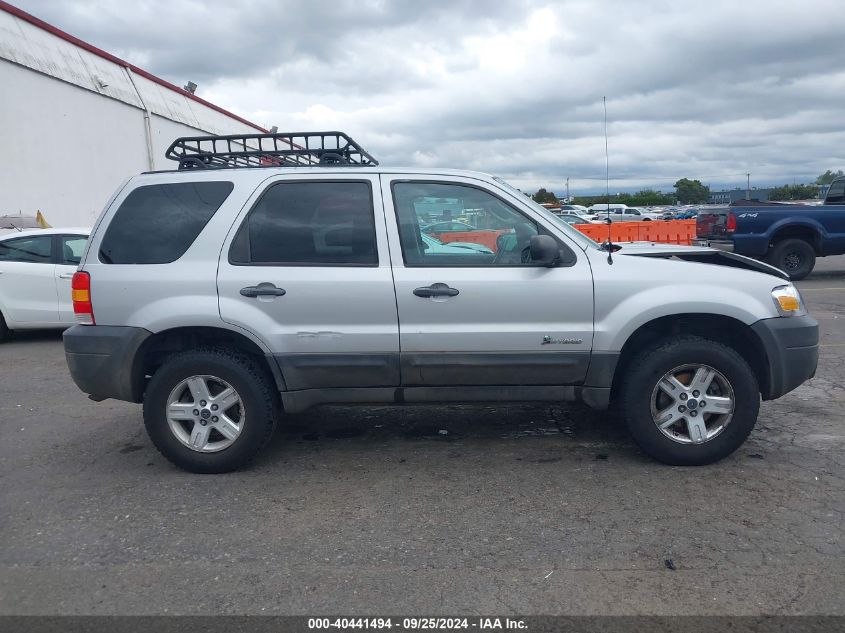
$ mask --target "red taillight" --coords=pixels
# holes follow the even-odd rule
[[[93,310],[93,306],[91,301],[90,274],[87,272],[76,272],[73,277],[71,286],[72,290],[72,298],[74,314],[77,322],[84,324],[95,324]]]
[[[735,232],[737,225],[736,216],[733,212],[729,212],[727,218],[725,228],[727,232]]]

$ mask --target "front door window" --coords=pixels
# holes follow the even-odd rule
[[[457,184],[422,182],[397,182],[392,185],[405,266],[422,267],[458,267],[519,266],[532,265],[529,246],[531,238],[539,233],[537,224],[493,194],[473,186]]]

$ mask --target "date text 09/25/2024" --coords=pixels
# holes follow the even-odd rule
[[[369,629],[380,630],[386,629],[411,630],[527,630],[527,625],[523,620],[517,619],[494,617],[456,618],[442,617],[406,617],[402,618],[382,617],[353,617],[347,618],[338,617],[334,618],[308,618],[308,630],[365,630]]]

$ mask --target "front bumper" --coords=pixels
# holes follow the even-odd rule
[[[763,399],[769,400],[778,398],[794,389],[815,375],[818,361],[819,349],[818,345],[819,337],[818,322],[808,315],[799,317],[780,317],[760,320],[751,326],[763,344],[768,360],[768,385],[764,386]]]
[[[67,363],[73,380],[82,391],[89,394],[95,399],[111,398],[132,402],[140,402],[143,394],[143,374],[136,365],[142,360],[137,352],[144,342],[152,333],[142,328],[129,327],[77,325],[65,331],[63,337]]]

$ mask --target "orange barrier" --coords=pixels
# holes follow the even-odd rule
[[[614,242],[648,241],[652,242],[683,245],[691,245],[693,240],[696,236],[696,219],[684,220],[626,222],[615,222],[610,225],[610,239]],[[608,237],[608,226],[604,224],[575,224],[574,227],[595,241],[604,242]]]

